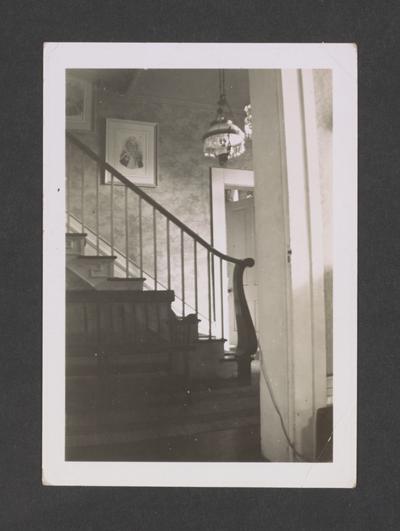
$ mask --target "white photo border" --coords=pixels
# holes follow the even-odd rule
[[[44,48],[44,86],[43,279],[43,444],[42,448],[43,484],[50,485],[231,487],[325,487],[350,488],[356,485],[357,338],[357,52],[355,44],[265,44],[123,43],[45,43]],[[335,275],[333,287],[334,417],[334,458],[332,463],[263,463],[71,462],[65,461],[65,376],[64,372],[65,346],[65,176],[59,170],[60,160],[65,160],[65,70],[71,68],[110,68],[161,68],[331,69],[333,74],[333,270]]]

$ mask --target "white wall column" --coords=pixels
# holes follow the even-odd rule
[[[279,417],[266,384],[267,378],[290,439],[298,451],[308,457],[314,456],[316,410],[326,404],[326,367],[323,271],[322,222],[319,188],[318,157],[315,118],[315,103],[311,72],[294,70],[256,70],[250,72],[250,86],[253,115],[253,151],[255,179],[256,241],[259,291],[260,343],[262,354],[262,372],[260,380],[261,422],[261,443],[264,456],[274,461],[287,461],[293,459],[293,452],[286,440]]]

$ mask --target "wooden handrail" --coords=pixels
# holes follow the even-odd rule
[[[240,264],[243,260],[226,255],[213,247],[181,221],[145,192],[139,187],[130,181],[112,166],[103,160],[93,151],[68,131],[66,133],[67,138],[93,160],[97,162],[102,167],[112,174],[120,181],[134,192],[168,219],[196,241],[216,256],[220,257],[226,261],[236,264]]]

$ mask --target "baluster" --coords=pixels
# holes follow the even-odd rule
[[[166,222],[167,246],[167,272],[168,280],[167,284],[168,286],[168,290],[170,290],[171,286],[171,271],[170,250],[170,223],[168,218],[166,218]]]
[[[140,263],[140,276],[143,277],[143,238],[142,217],[142,199],[140,196],[139,199],[138,211],[139,215],[139,243]]]
[[[210,256],[211,260],[211,265],[212,291],[212,312],[213,320],[215,323],[216,319],[216,315],[215,294],[215,270],[214,255],[212,252]]]
[[[181,230],[181,281],[182,303],[182,316],[185,317],[185,279],[184,258],[184,233],[182,229]]]
[[[111,180],[110,201],[110,239],[111,255],[114,255],[114,176],[115,175],[111,174]]]
[[[223,269],[222,258],[220,258],[220,296],[221,302],[220,300],[221,308],[221,339],[224,339],[224,300],[223,279]]]
[[[197,241],[193,239],[194,243],[194,279],[195,299],[195,308],[196,316],[198,313],[198,274],[197,253]]]
[[[99,211],[100,207],[99,192],[99,183],[100,177],[99,166],[97,162],[96,163],[96,170],[97,168],[96,175],[96,252],[97,256],[100,255],[100,233],[99,235],[100,229],[100,215]]]
[[[81,232],[84,233],[85,231],[85,205],[84,201],[85,181],[85,175],[84,160],[84,156],[82,152],[81,157],[81,165],[80,169],[81,175]]]
[[[208,290],[208,309],[209,331],[209,339],[211,339],[212,335],[212,313],[211,292],[211,282],[210,261],[210,251],[207,251],[207,268]]]
[[[157,290],[157,236],[156,215],[156,210],[154,206],[153,209],[153,244],[154,264],[154,289]]]
[[[129,223],[128,214],[128,187],[126,186],[124,187],[125,197],[125,230],[125,248],[126,258],[125,262],[126,272],[126,278],[129,278],[129,231],[128,227]]]

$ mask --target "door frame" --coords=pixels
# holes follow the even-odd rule
[[[210,171],[210,209],[211,231],[211,243],[213,247],[225,254],[227,253],[227,234],[226,219],[225,196],[225,189],[229,188],[233,188],[245,190],[254,190],[254,172],[251,170],[247,170],[212,167]],[[228,294],[227,289],[223,289],[223,306],[228,310],[224,312],[224,330],[228,345],[230,340],[229,327],[229,313]],[[227,270],[226,263],[224,260],[223,265],[223,284],[227,287]],[[216,305],[216,314],[220,316],[221,308],[221,301],[217,296]],[[221,333],[220,325],[217,325],[217,334]]]

